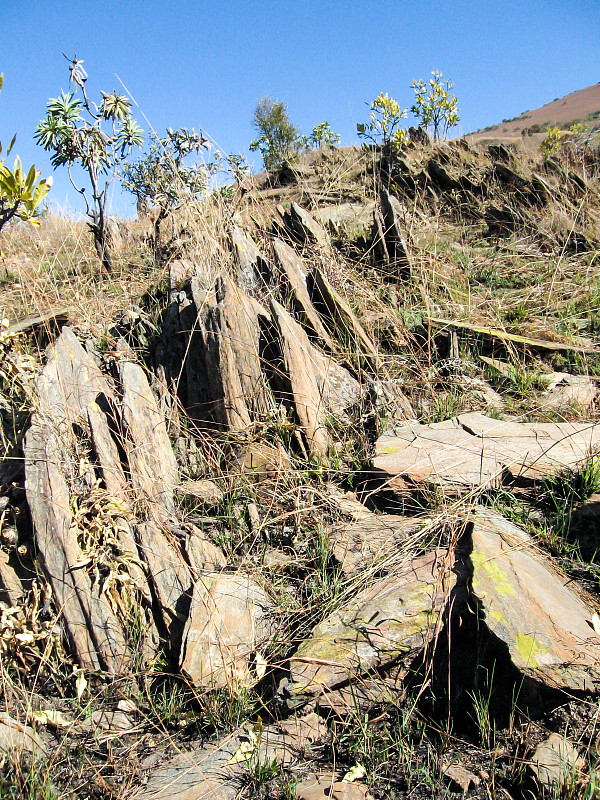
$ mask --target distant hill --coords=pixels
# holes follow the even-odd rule
[[[548,127],[557,125],[562,129],[567,129],[573,124],[579,122],[600,126],[600,82],[586,88],[576,91],[533,110],[524,111],[518,116],[469,134],[467,138],[473,141],[502,141],[506,143],[522,141],[526,149],[536,148],[544,137]]]

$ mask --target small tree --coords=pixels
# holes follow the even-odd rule
[[[411,108],[411,112],[420,120],[420,126],[426,130],[431,130],[434,140],[445,137],[449,128],[456,126],[460,120],[458,113],[458,99],[449,93],[454,85],[447,80],[444,80],[441,72],[434,70],[427,85],[422,79],[413,81],[412,86],[416,97],[415,102]]]
[[[334,132],[331,128],[329,122],[325,121],[315,125],[310,136],[306,138],[306,145],[309,147],[314,147],[318,149],[325,147],[332,147],[339,144],[341,140],[340,135]]]
[[[137,161],[132,163],[125,163],[121,172],[121,180],[124,188],[134,194],[138,201],[138,206],[152,205],[158,209],[154,222],[154,245],[156,250],[160,242],[160,227],[163,220],[183,203],[197,200],[206,192],[208,175],[210,170],[206,165],[195,163],[187,164],[183,161],[193,153],[197,153],[208,147],[208,141],[199,133],[182,128],[176,131],[168,129],[165,137],[160,138],[155,136],[148,153]]]
[[[28,221],[33,224],[38,224],[36,217],[39,212],[40,205],[52,185],[52,177],[38,180],[40,173],[33,165],[25,172],[17,155],[12,170],[7,166],[2,158],[2,145],[0,141],[0,229],[11,220],[15,218]],[[16,139],[16,133],[12,138],[6,151],[6,157],[10,154]],[[3,74],[0,72],[0,92],[3,85]]]
[[[370,104],[370,122],[357,124],[357,130],[358,136],[381,147],[384,156],[388,158],[395,152],[401,149],[407,142],[409,137],[408,131],[399,127],[402,119],[406,118],[408,109],[402,109],[394,98],[389,97],[387,93],[380,93],[376,99]]]
[[[298,128],[292,123],[288,115],[286,104],[280,100],[274,100],[269,97],[263,97],[258,102],[254,110],[253,123],[260,136],[250,143],[250,151],[260,151],[266,171],[273,172],[280,168],[284,162],[292,160],[297,157],[300,149],[300,136]]]
[[[128,156],[134,147],[142,146],[143,132],[131,115],[131,104],[127,96],[101,91],[102,99],[99,105],[89,101],[85,87],[87,74],[82,66],[83,62],[74,56],[70,63],[69,82],[74,84],[74,91],[49,100],[46,116],[36,128],[35,139],[48,151],[54,151],[51,161],[54,167],[66,165],[72,185],[83,198],[97,253],[104,268],[109,272],[112,267],[106,210],[109,185],[117,174],[120,165]],[[91,191],[77,183],[72,173],[73,164],[79,164],[87,173],[91,186]],[[82,89],[82,100],[74,98],[78,88]]]

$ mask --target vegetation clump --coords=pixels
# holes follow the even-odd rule
[[[112,263],[107,211],[108,189],[112,181],[117,177],[120,166],[130,154],[133,148],[140,147],[143,141],[143,131],[132,116],[130,99],[124,95],[102,91],[102,101],[98,104],[93,103],[88,97],[85,85],[88,77],[81,61],[74,55],[70,62],[69,80],[74,86],[73,92],[62,92],[60,96],[49,100],[46,116],[37,127],[35,137],[37,142],[53,153],[51,161],[54,167],[66,166],[72,185],[83,198],[96,250],[102,264],[109,273],[112,269]],[[87,188],[80,184],[73,172],[74,165],[79,165],[87,174],[90,184]],[[77,99],[74,94],[81,89],[82,100]]]

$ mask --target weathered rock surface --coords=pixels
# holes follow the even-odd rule
[[[536,549],[530,536],[496,512],[481,508],[474,515],[472,529],[461,540],[455,571],[459,574],[456,592],[458,598],[465,591],[480,602],[485,623],[494,636],[506,644],[513,664],[524,674],[550,687],[578,691],[598,691],[600,687],[600,637],[595,632],[591,621],[595,609],[583,600],[569,580],[554,569],[549,560]]]
[[[311,296],[316,296],[324,307],[334,327],[337,336],[343,346],[347,346],[348,341],[352,343],[353,349],[376,362],[379,354],[371,338],[366,332],[349,305],[331,285],[320,270],[315,269],[309,275]]]
[[[340,524],[335,527],[330,537],[332,552],[346,574],[352,573],[363,567],[373,567],[375,563],[381,564],[393,554],[398,552],[408,537],[427,527],[431,520],[387,514],[377,515],[364,508],[364,513],[359,519],[347,524]]]
[[[504,471],[515,477],[532,480],[551,476],[566,469],[574,469],[585,461],[594,447],[600,444],[600,426],[590,423],[524,423],[492,419],[475,411],[442,422],[430,424],[409,423],[395,429],[393,435],[386,434],[377,440],[374,468],[390,477],[389,485],[404,489],[408,482],[417,484],[430,481],[444,487],[456,489],[500,485]]]
[[[38,559],[50,582],[65,632],[74,654],[83,668],[121,674],[128,670],[133,659],[151,658],[159,644],[158,630],[171,639],[193,582],[182,548],[168,532],[174,507],[172,491],[179,478],[164,419],[143,370],[124,353],[119,360],[121,381],[117,392],[70,330],[64,328],[36,385],[38,409],[26,438],[25,459],[27,497],[35,529]],[[98,549],[111,553],[112,562],[95,570]],[[133,602],[141,639],[134,642],[131,636]],[[108,579],[109,570],[123,578],[113,586]],[[77,509],[90,504],[87,516],[77,516]],[[135,518],[140,509],[147,518],[143,523]],[[94,514],[104,521],[95,526]],[[125,600],[119,592],[128,592]]]
[[[233,800],[239,797],[250,759],[256,764],[270,764],[275,760],[284,765],[293,763],[310,747],[311,739],[315,732],[315,721],[310,721],[308,726],[313,733],[306,735],[306,726],[300,717],[296,726],[291,719],[285,726],[272,725],[266,728],[255,727],[250,724],[228,736],[219,742],[204,749],[180,753],[169,762],[150,775],[147,784],[141,792],[135,795],[136,800]],[[317,724],[322,730],[322,723]]]
[[[301,259],[294,249],[277,237],[273,242],[273,248],[277,262],[286,279],[290,298],[295,311],[301,321],[323,344],[329,348],[333,346],[332,340],[313,304],[307,289],[307,276],[304,270]]]
[[[583,771],[585,767],[585,762],[573,744],[566,736],[554,732],[538,745],[530,762],[530,766],[539,784],[550,790],[554,786],[561,787],[565,784],[570,784],[579,782],[583,776]]]
[[[238,268],[239,282],[242,288],[247,291],[253,289],[267,278],[269,274],[269,269],[267,261],[249,234],[237,225],[234,225],[232,233],[232,243]]]
[[[159,409],[143,370],[139,365],[127,360],[122,360],[120,364],[120,373],[123,394],[122,413],[127,433],[124,444],[134,487],[149,501],[152,507],[162,506],[168,514],[173,512],[173,490],[178,481],[178,469],[174,453],[168,436],[164,417]]]
[[[4,712],[0,712],[0,753],[10,756],[19,754],[25,751],[30,752],[35,759],[44,756],[46,752],[46,746],[43,740],[31,726],[19,722]]]
[[[541,404],[544,409],[566,410],[575,409],[589,409],[598,395],[598,389],[595,383],[586,376],[573,375],[566,373],[553,373],[550,377],[549,384],[541,396]]]
[[[306,332],[294,321],[280,304],[271,300],[271,311],[279,332],[284,366],[289,378],[294,406],[301,426],[306,436],[310,454],[314,457],[326,456],[329,448],[329,440],[325,423],[326,409],[322,393],[319,388],[315,371],[314,349],[310,343]]]
[[[202,576],[195,584],[189,616],[183,635],[181,667],[195,685],[204,687],[251,686],[256,683],[257,677],[251,666],[255,659],[257,651],[264,647],[269,637],[271,627],[269,617],[271,603],[265,591],[247,575],[222,573]]]
[[[371,238],[374,221],[373,215],[375,208],[375,202],[365,203],[342,203],[337,205],[324,207],[319,210],[316,215],[321,224],[327,227],[334,236],[351,241],[362,240],[366,243]]]
[[[368,800],[371,796],[368,792],[367,787],[363,784],[346,782],[338,779],[332,774],[311,777],[302,781],[296,786],[296,800]]]
[[[400,659],[407,663],[426,647],[438,629],[443,609],[455,577],[443,569],[443,555],[430,554],[413,560],[360,593],[351,601],[328,617],[314,629],[311,637],[300,645],[289,664],[295,692],[315,693],[325,687],[332,688],[362,673]]]
[[[296,202],[292,202],[289,211],[285,215],[284,219],[292,235],[298,239],[301,243],[316,244],[324,248],[329,247],[329,239],[324,229],[311,215],[307,210],[303,208]]]

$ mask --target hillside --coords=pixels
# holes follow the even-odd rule
[[[461,141],[412,144],[387,161],[376,146],[321,149],[272,175],[248,176],[175,212],[155,248],[149,218],[112,224],[113,272],[101,272],[86,225],[46,215],[37,230],[13,224],[2,233],[0,368],[0,673],[4,688],[0,721],[0,795],[13,798],[345,800],[436,798],[594,798],[600,783],[597,730],[600,684],[600,487],[598,386],[600,379],[600,157],[592,146],[542,161],[504,145]]]
[[[555,125],[565,131],[574,124],[581,123],[592,126],[600,125],[600,82],[588,87],[552,101],[536,109],[524,111],[518,116],[487,127],[468,135],[466,140],[474,142],[499,141],[516,144],[520,142],[527,149],[538,147],[548,127]]]

